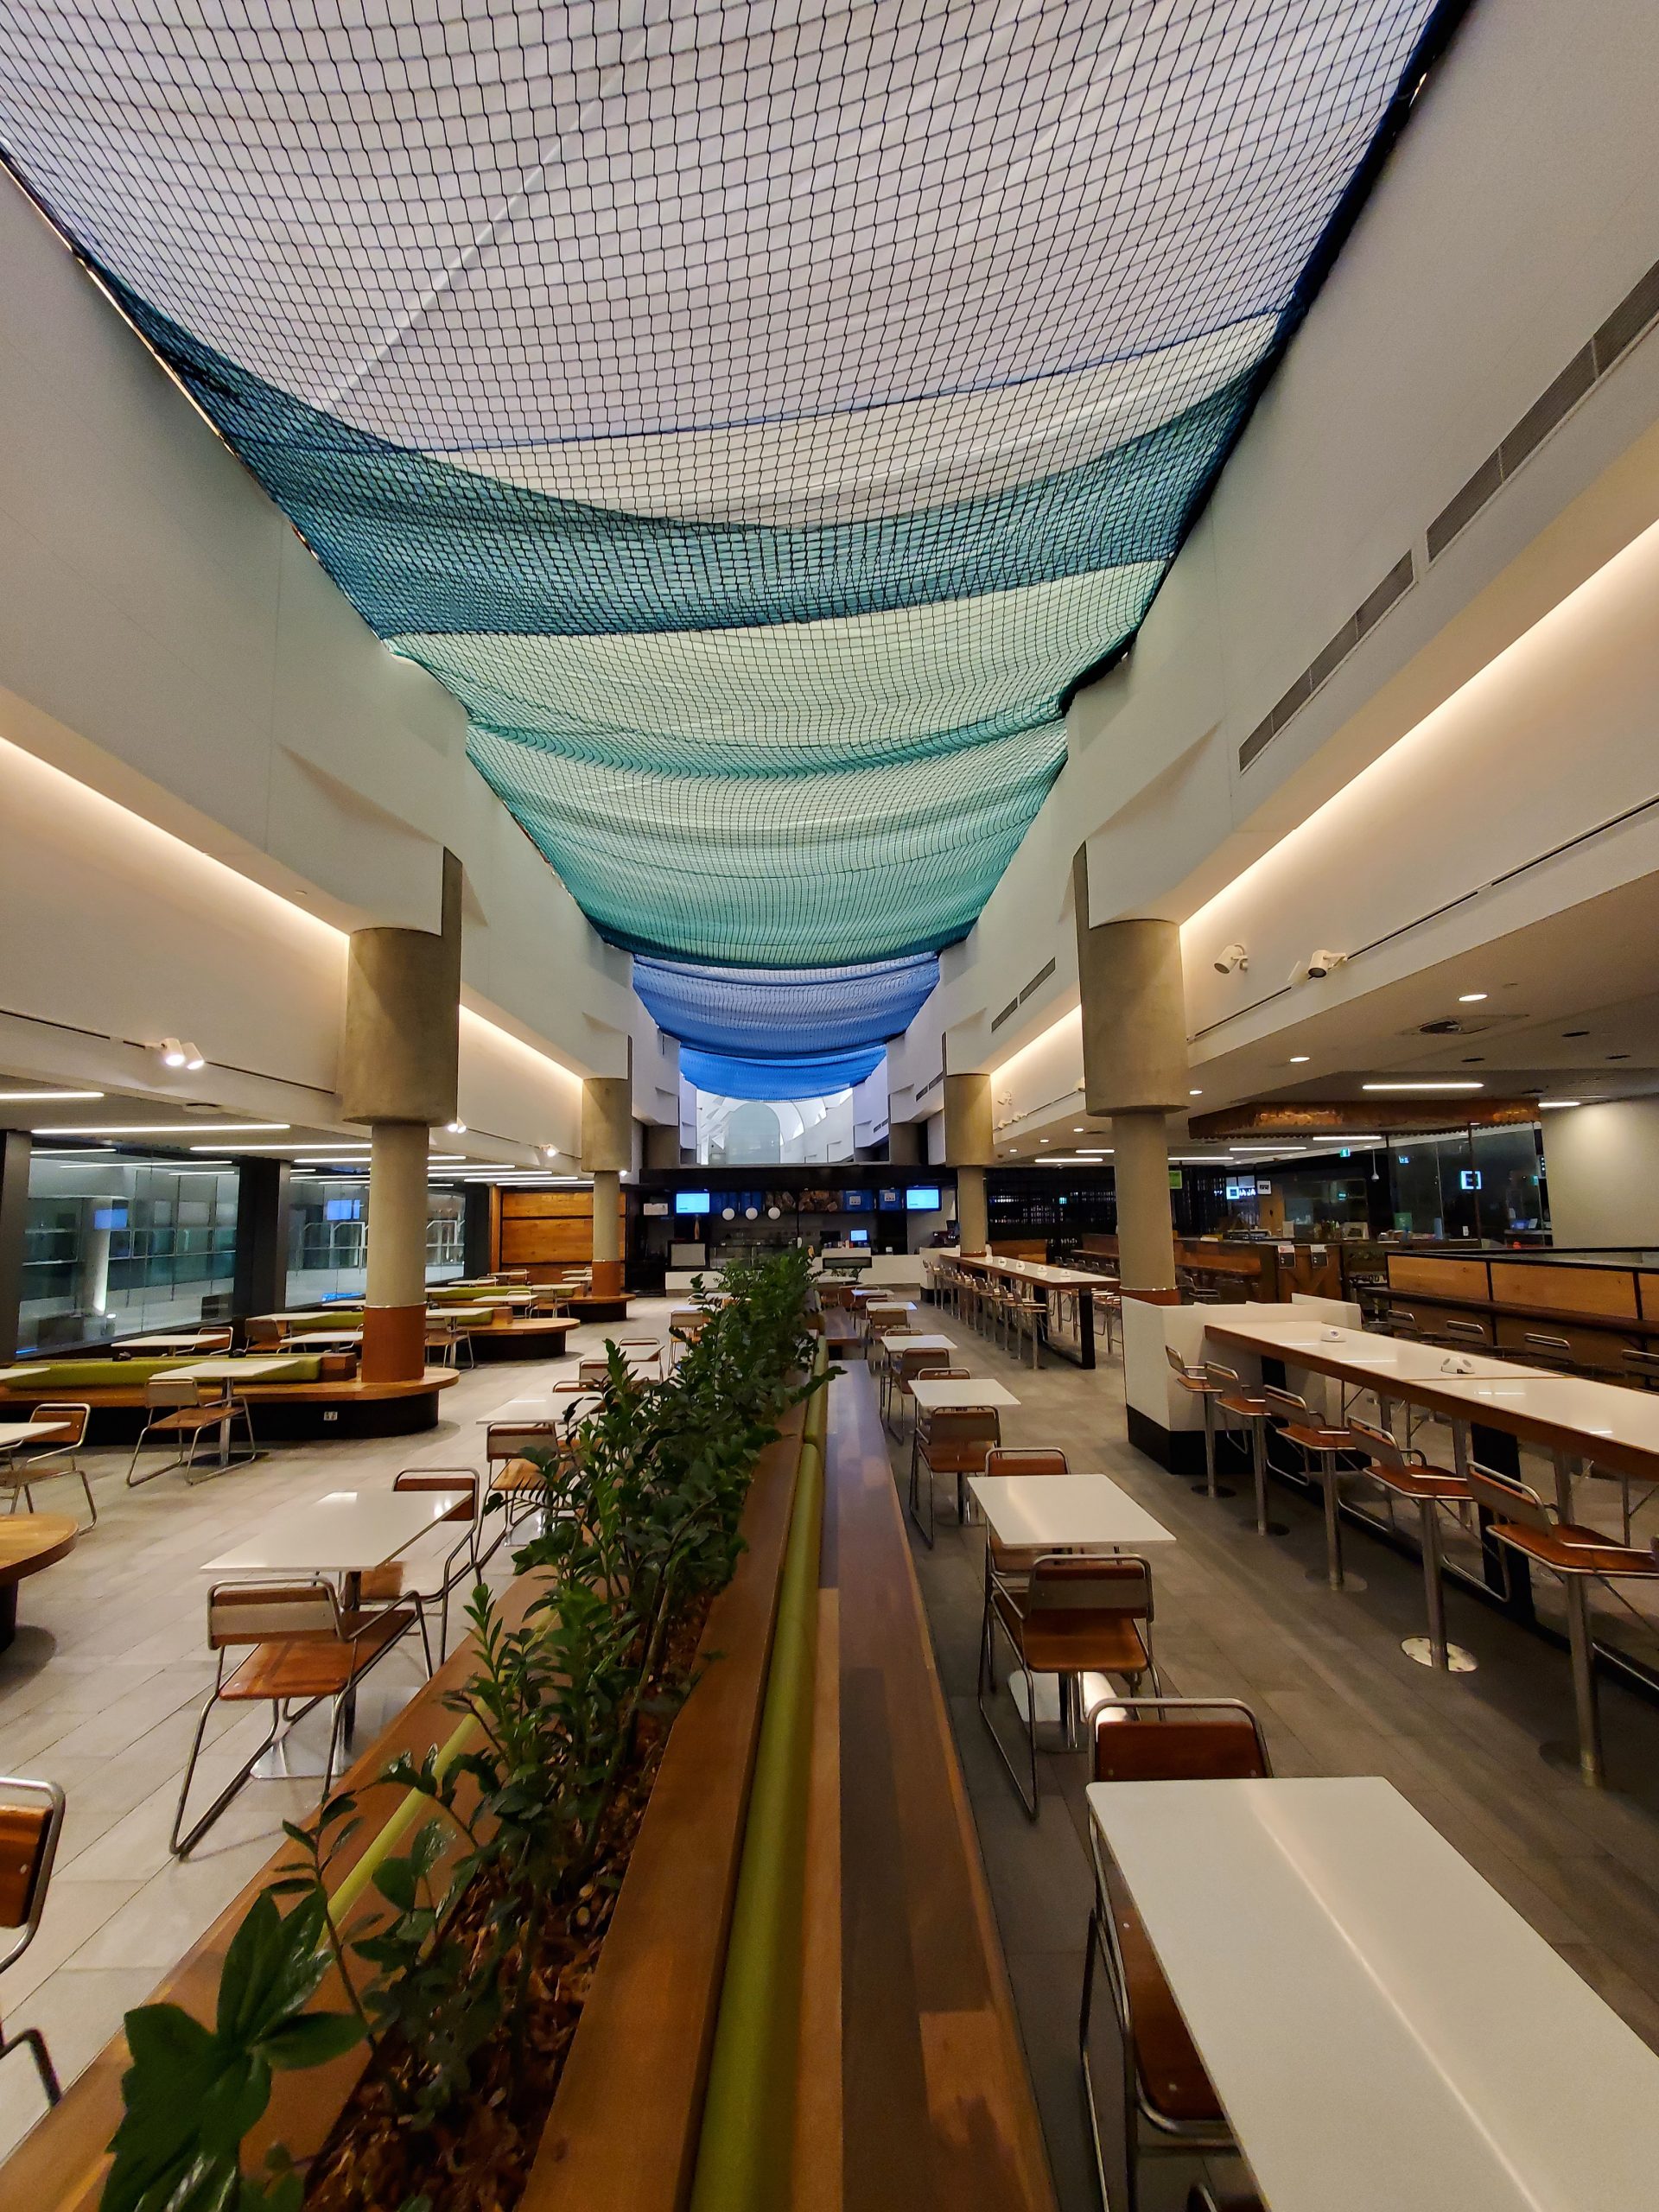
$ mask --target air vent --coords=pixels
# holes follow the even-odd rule
[[[1248,769],[1276,735],[1325,683],[1381,619],[1410,588],[1414,581],[1413,557],[1408,550],[1300,676],[1239,748],[1239,770]]]
[[[918,1088],[914,1095],[915,1099],[918,1101],[943,1083],[944,1072],[943,1069],[925,1084]]]
[[[1427,532],[1428,556],[1432,563],[1490,499],[1659,316],[1659,264],[1655,264],[1432,523]]]
[[[1038,971],[1018,995],[1018,1003],[1022,1004],[1032,996],[1034,992],[1055,973],[1057,964],[1056,958],[1051,957],[1042,969]]]
[[[990,1029],[993,1033],[1002,1026],[1017,1009],[1020,1001],[1017,996],[1007,1004],[991,1020]]]

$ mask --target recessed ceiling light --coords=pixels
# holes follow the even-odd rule
[[[1309,1063],[1311,1056],[1304,1054],[1290,1056],[1289,1065],[1301,1065]]]
[[[1188,1096],[1195,1097],[1204,1095],[1201,1089],[1191,1089]]]
[[[1575,1108],[1581,1103],[1577,1099],[1548,1099],[1541,1098],[1537,1102],[1541,1109],[1560,1109]]]
[[[1484,1001],[1490,995],[1483,990],[1459,995],[1459,1003],[1474,1003]]]
[[[1073,1134],[1085,1134],[1086,1130],[1084,1125],[1074,1125]]]
[[[94,1101],[106,1095],[101,1090],[0,1090],[0,1103],[55,1103]]]
[[[1484,1090],[1484,1083],[1477,1080],[1445,1081],[1414,1079],[1365,1083],[1361,1088],[1368,1093],[1398,1091],[1427,1093],[1468,1092]]]

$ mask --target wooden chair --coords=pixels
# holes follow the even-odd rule
[[[556,1455],[562,1467],[569,1462],[569,1439],[563,1421],[538,1422],[491,1423],[486,1429],[486,1459],[490,1497],[501,1503],[505,1516],[504,1535],[510,1532],[516,1521],[534,1511],[550,1518],[556,1505],[556,1481],[527,1456],[531,1451]]]
[[[1153,1597],[1151,1567],[1145,1557],[1128,1554],[1100,1556],[1048,1552],[1037,1554],[1020,1583],[988,1570],[976,1692],[979,1711],[1031,1820],[1038,1817],[1036,1675],[1052,1674],[1059,1679],[1061,1726],[1068,1746],[1075,1740],[1082,1676],[1095,1672],[1127,1680],[1133,1695],[1145,1678],[1157,1694],[1161,1690],[1152,1649]],[[1026,1679],[1026,1723],[1029,1794],[1003,1744],[987,1702],[995,1696],[995,1638],[1000,1630]]]
[[[351,1699],[365,1675],[418,1620],[414,1606],[346,1610],[334,1585],[320,1578],[289,1583],[227,1583],[214,1585],[207,1595],[208,1646],[217,1657],[216,1681],[200,1712],[180,1793],[169,1845],[175,1856],[186,1857],[249,1779],[255,1766],[289,1726],[327,1697],[335,1700],[320,1802],[326,1802],[340,1750]],[[267,1736],[181,1840],[186,1808],[209,1717],[217,1704],[269,1701],[273,1714]],[[227,1678],[226,1662],[231,1652],[245,1652]]]
[[[1021,1343],[1029,1341],[1033,1372],[1040,1369],[1041,1340],[1046,1313],[1045,1302],[1031,1291],[1017,1287],[1011,1290],[1007,1297],[1004,1317],[1008,1342],[1007,1348],[1017,1357]]]
[[[424,1329],[425,1348],[429,1364],[435,1353],[437,1364],[460,1370],[462,1363],[461,1354],[466,1353],[465,1365],[470,1368],[476,1363],[470,1330],[452,1318],[429,1313]]]
[[[1069,1466],[1065,1452],[1057,1447],[1005,1447],[999,1446],[987,1451],[982,1472],[988,1478],[1032,1478],[1068,1474]],[[1008,1585],[1028,1576],[1033,1562],[1044,1554],[1041,1547],[1012,1547],[999,1541],[993,1529],[987,1528],[985,1606],[990,1603],[990,1580],[993,1571]]]
[[[268,1354],[285,1350],[290,1340],[290,1333],[282,1316],[248,1317],[243,1325],[246,1350]]]
[[[1561,1584],[1566,1607],[1578,1733],[1580,1776],[1587,1787],[1600,1787],[1605,1778],[1586,1585],[1592,1580],[1603,1581],[1659,1580],[1659,1553],[1615,1543],[1599,1530],[1561,1519],[1522,1481],[1470,1463],[1467,1471],[1468,1488],[1476,1503],[1493,1514],[1490,1537],[1555,1575]]]
[[[256,1452],[249,1408],[227,1380],[211,1395],[198,1379],[176,1372],[154,1375],[144,1387],[144,1421],[125,1477],[127,1487],[136,1487],[175,1467],[193,1466],[200,1436],[240,1419],[246,1432],[249,1457]],[[188,1438],[188,1449],[141,1477],[136,1475],[139,1456],[152,1436]]]
[[[918,1332],[906,1330],[874,1340],[868,1358],[878,1387],[879,1407],[883,1421],[891,1427],[893,1405],[910,1397],[909,1383],[923,1374],[933,1372],[940,1364],[942,1355],[936,1350],[913,1350],[911,1339]]]
[[[1000,1415],[993,1407],[942,1409],[930,1413],[918,1404],[912,1427],[912,1447],[907,1508],[912,1521],[931,1548],[936,1535],[933,1479],[938,1474],[954,1475],[957,1484],[958,1522],[966,1522],[966,1476],[982,1471],[987,1450],[1001,1442]],[[925,1527],[918,1510],[925,1470],[927,1516]],[[936,1370],[943,1380],[950,1370]]]
[[[440,1613],[439,1664],[447,1657],[448,1610],[453,1591],[469,1581],[475,1583],[482,1568],[479,1554],[480,1479],[478,1470],[469,1467],[423,1467],[402,1470],[393,1478],[392,1491],[400,1493],[448,1491],[456,1495],[456,1503],[439,1524],[465,1523],[467,1532],[442,1560],[435,1585],[423,1589],[405,1585],[410,1563],[397,1560],[368,1570],[359,1578],[359,1597],[365,1606],[401,1603],[411,1604],[417,1611],[430,1673],[431,1654],[426,1621],[427,1606],[436,1606]]]
[[[30,1512],[35,1511],[32,1490],[35,1484],[60,1478],[73,1478],[81,1483],[94,1527],[98,1519],[97,1505],[85,1470],[77,1455],[84,1445],[91,1417],[91,1405],[82,1402],[43,1402],[32,1408],[28,1425],[35,1430],[67,1429],[67,1435],[44,1435],[38,1446],[22,1440],[8,1453],[3,1465],[0,1465],[0,1486],[11,1489],[13,1513],[21,1493]]]
[[[631,1370],[639,1379],[660,1380],[664,1378],[668,1358],[668,1348],[660,1338],[641,1336],[617,1337],[613,1341],[628,1362]]]
[[[6,1777],[0,1779],[0,1929],[12,1938],[0,1951],[0,1974],[16,1961],[31,1944],[41,1923],[66,1808],[65,1792],[54,1783]],[[30,2051],[49,2104],[60,2101],[61,2088],[41,2031],[32,2026],[10,2037],[0,2025],[0,2060],[25,2045]]]
[[[1473,1672],[1476,1662],[1467,1652],[1446,1642],[1438,1513],[1443,1506],[1465,1506],[1471,1500],[1470,1486],[1453,1471],[1431,1465],[1419,1449],[1401,1446],[1389,1431],[1354,1418],[1350,1424],[1351,1436],[1369,1455],[1369,1464],[1360,1471],[1389,1494],[1417,1506],[1428,1627],[1427,1637],[1407,1637],[1401,1647],[1412,1660],[1443,1671]]]
[[[1318,1484],[1323,1491],[1326,1560],[1326,1582],[1331,1590],[1340,1591],[1344,1586],[1339,1514],[1338,1459],[1355,1451],[1354,1439],[1347,1425],[1332,1427],[1317,1421],[1304,1397],[1275,1386],[1264,1384],[1263,1393],[1286,1439],[1297,1446],[1301,1454],[1303,1475],[1310,1488]]]
[[[1104,2142],[1122,2134],[1128,2212],[1139,2212],[1141,2161],[1150,2157],[1236,2153],[1237,2149],[1216,2094],[1126,1887],[1093,1822],[1090,1823],[1096,1894],[1090,1918],[1079,2026],[1079,2054],[1103,2201],[1116,2204],[1118,2192],[1109,2185]],[[1094,1779],[1101,1783],[1250,1778],[1271,1774],[1268,1750],[1254,1713],[1236,1700],[1130,1699],[1100,1714],[1094,1729]],[[1096,1976],[1108,1990],[1116,2042],[1110,2065],[1118,2080],[1119,2125],[1102,2126],[1101,2088],[1093,2068]]]

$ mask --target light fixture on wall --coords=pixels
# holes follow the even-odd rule
[[[1223,975],[1248,971],[1249,961],[1247,948],[1241,943],[1235,942],[1227,945],[1215,959],[1213,964],[1217,972]]]
[[[444,1124],[447,1133],[453,1135],[467,1133],[467,1125],[462,1120],[455,1118]]]
[[[1305,1054],[1290,1055],[1289,1065],[1307,1065],[1312,1056]]]
[[[198,1046],[192,1043],[168,1035],[152,1047],[164,1066],[171,1070],[199,1071],[205,1066],[206,1061]]]
[[[1314,950],[1294,966],[1290,972],[1289,982],[1294,984],[1305,981],[1322,980],[1346,961],[1347,955],[1321,948]]]
[[[1489,995],[1485,991],[1475,991],[1459,995],[1458,1003],[1471,1004],[1484,1001]]]

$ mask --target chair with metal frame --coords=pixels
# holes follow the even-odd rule
[[[217,1656],[216,1679],[200,1715],[179,1796],[169,1845],[174,1856],[184,1858],[218,1819],[288,1727],[327,1698],[334,1700],[320,1802],[326,1802],[340,1751],[352,1698],[365,1675],[419,1619],[414,1606],[346,1610],[335,1585],[316,1577],[291,1583],[220,1583],[209,1589],[207,1602],[209,1648]],[[181,1841],[181,1830],[209,1717],[218,1703],[270,1702],[273,1714],[268,1735]],[[227,1679],[225,1662],[232,1651],[245,1652]]]
[[[1402,1446],[1389,1430],[1354,1419],[1350,1421],[1351,1433],[1370,1459],[1360,1473],[1382,1488],[1391,1499],[1401,1498],[1418,1507],[1428,1636],[1405,1638],[1401,1648],[1414,1662],[1444,1671],[1472,1672],[1476,1662],[1466,1650],[1446,1641],[1443,1580],[1438,1514],[1443,1506],[1465,1506],[1471,1500],[1470,1486],[1456,1471],[1432,1465],[1420,1449]]]
[[[430,1667],[430,1649],[425,1615],[429,1605],[440,1609],[439,1664],[447,1657],[449,1605],[454,1592],[468,1581],[475,1582],[482,1568],[479,1548],[480,1528],[480,1477],[476,1468],[457,1467],[414,1467],[401,1471],[393,1478],[392,1491],[404,1494],[451,1491],[458,1501],[440,1525],[466,1523],[466,1533],[442,1559],[435,1586],[426,1589],[406,1585],[410,1563],[397,1559],[362,1573],[359,1580],[359,1599],[365,1607],[399,1603],[413,1605],[416,1609]]]
[[[73,1478],[81,1483],[94,1527],[98,1520],[98,1509],[86,1473],[77,1455],[85,1443],[92,1409],[86,1402],[54,1402],[37,1403],[31,1410],[29,1421],[30,1429],[69,1431],[68,1435],[42,1433],[39,1444],[31,1446],[26,1438],[11,1448],[0,1465],[0,1488],[10,1488],[12,1493],[11,1510],[15,1513],[19,1493],[24,1497],[29,1511],[34,1512],[33,1485],[46,1480]]]
[[[879,1409],[884,1423],[891,1427],[891,1410],[901,1377],[912,1378],[926,1370],[941,1357],[937,1349],[912,1350],[912,1339],[921,1332],[906,1329],[873,1339],[867,1353],[867,1368],[877,1387]],[[908,1396],[907,1381],[902,1395]]]
[[[631,1371],[638,1380],[663,1380],[668,1363],[669,1348],[660,1338],[632,1335],[618,1337],[612,1340],[627,1362]]]
[[[982,1471],[986,1452],[1001,1442],[1000,1416],[995,1407],[962,1407],[928,1411],[918,1402],[914,1414],[907,1512],[931,1549],[937,1535],[933,1478],[941,1473],[956,1477],[958,1522],[965,1524],[967,1515],[965,1484],[968,1475]],[[963,1370],[931,1370],[913,1379],[971,1379]],[[927,1503],[927,1519],[925,1526],[919,1510],[920,1497],[925,1485]]]
[[[1262,2200],[1251,2190],[1230,2190],[1219,2195],[1207,2183],[1194,2183],[1189,2192],[1185,2212],[1268,2212]]]
[[[1338,1459],[1357,1451],[1348,1425],[1332,1427],[1317,1421],[1305,1397],[1268,1383],[1262,1391],[1286,1439],[1301,1452],[1304,1478],[1311,1488],[1317,1484],[1322,1489],[1326,1553],[1325,1580],[1332,1591],[1342,1591],[1345,1583],[1341,1541]],[[1319,1460],[1317,1474],[1313,1462]]]
[[[65,1793],[57,1783],[20,1777],[0,1777],[0,1929],[12,1939],[0,1951],[0,1974],[15,1963],[28,1948],[40,1928],[66,1808]],[[29,2049],[49,2105],[60,2102],[62,2091],[41,2030],[32,2026],[10,2037],[0,2025],[0,2061],[25,2045]]]
[[[1471,1462],[1466,1477],[1471,1497],[1495,1516],[1487,1532],[1492,1540],[1554,1574],[1560,1582],[1566,1606],[1578,1737],[1579,1770],[1586,1787],[1602,1787],[1605,1773],[1592,1642],[1586,1586],[1592,1580],[1601,1581],[1613,1596],[1613,1580],[1659,1580],[1659,1551],[1618,1545],[1599,1530],[1563,1520],[1524,1481]]]
[[[429,1357],[435,1352],[438,1355],[437,1363],[461,1371],[462,1350],[466,1352],[466,1364],[469,1369],[477,1363],[470,1330],[451,1316],[429,1313],[425,1324],[424,1337],[425,1350]]]
[[[1231,1491],[1218,1486],[1216,1474],[1214,1414],[1216,1402],[1229,1388],[1226,1380],[1211,1376],[1208,1362],[1187,1363],[1173,1345],[1165,1344],[1167,1365],[1186,1393],[1201,1400],[1206,1480],[1201,1487],[1211,1499],[1230,1496]],[[1232,1376],[1232,1370],[1226,1370],[1221,1375]]]
[[[490,1500],[500,1502],[505,1516],[504,1534],[510,1533],[516,1521],[535,1512],[550,1519],[556,1504],[554,1486],[546,1472],[528,1456],[532,1451],[552,1455],[563,1467],[569,1460],[569,1440],[563,1420],[489,1423],[486,1428],[485,1451]]]
[[[1059,1447],[1007,1447],[998,1446],[987,1452],[983,1473],[989,1478],[1023,1478],[1063,1476],[1069,1472],[1067,1456]],[[1037,1546],[1020,1547],[1005,1544],[997,1537],[994,1528],[988,1527],[985,1563],[988,1599],[988,1580],[993,1570],[1009,1584],[1028,1574],[1033,1561],[1054,1548]]]
[[[1068,1748],[1075,1743],[1084,1675],[1111,1675],[1128,1681],[1132,1697],[1144,1678],[1161,1694],[1152,1638],[1154,1609],[1151,1566],[1145,1557],[1135,1554],[1085,1554],[1050,1551],[1037,1554],[1019,1580],[988,1567],[976,1688],[977,1707],[1031,1820],[1039,1817],[1036,1675],[1052,1675],[1058,1678],[1061,1729]],[[1024,1676],[1029,1794],[1001,1740],[987,1701],[995,1697],[995,1637],[1000,1630]]]
[[[1568,1374],[1582,1372],[1582,1365],[1568,1338],[1557,1333],[1526,1329],[1522,1332],[1522,1347],[1516,1356],[1525,1363]]]
[[[1256,1533],[1265,1535],[1286,1533],[1284,1524],[1272,1522],[1268,1510],[1267,1433],[1274,1414],[1264,1389],[1243,1383],[1237,1370],[1217,1361],[1205,1362],[1206,1378],[1223,1386],[1215,1402],[1216,1410],[1224,1416],[1223,1433],[1233,1435],[1230,1421],[1243,1421],[1249,1433]]]
[[[136,1444],[125,1478],[127,1488],[137,1487],[178,1466],[189,1470],[196,1465],[195,1454],[200,1437],[213,1429],[226,1429],[239,1417],[246,1432],[249,1457],[257,1456],[247,1402],[237,1395],[229,1377],[220,1382],[217,1395],[208,1395],[200,1379],[176,1371],[154,1374],[144,1386],[144,1410],[147,1417]],[[152,1436],[189,1438],[188,1449],[142,1476],[136,1476],[139,1456]]]
[[[1096,1973],[1107,1985],[1116,2037],[1127,2212],[1139,2212],[1141,2160],[1163,2156],[1237,2155],[1237,2145],[1133,1902],[1103,1843],[1097,1824],[1090,1822],[1090,1850],[1095,1878],[1078,2027],[1079,2056],[1102,2198],[1109,2206],[1116,2200],[1108,2181],[1098,2088],[1090,2060]],[[1115,1704],[1096,1718],[1093,1777],[1098,1783],[1253,1778],[1270,1776],[1271,1764],[1259,1724],[1249,1707],[1235,1700],[1130,1699]]]

